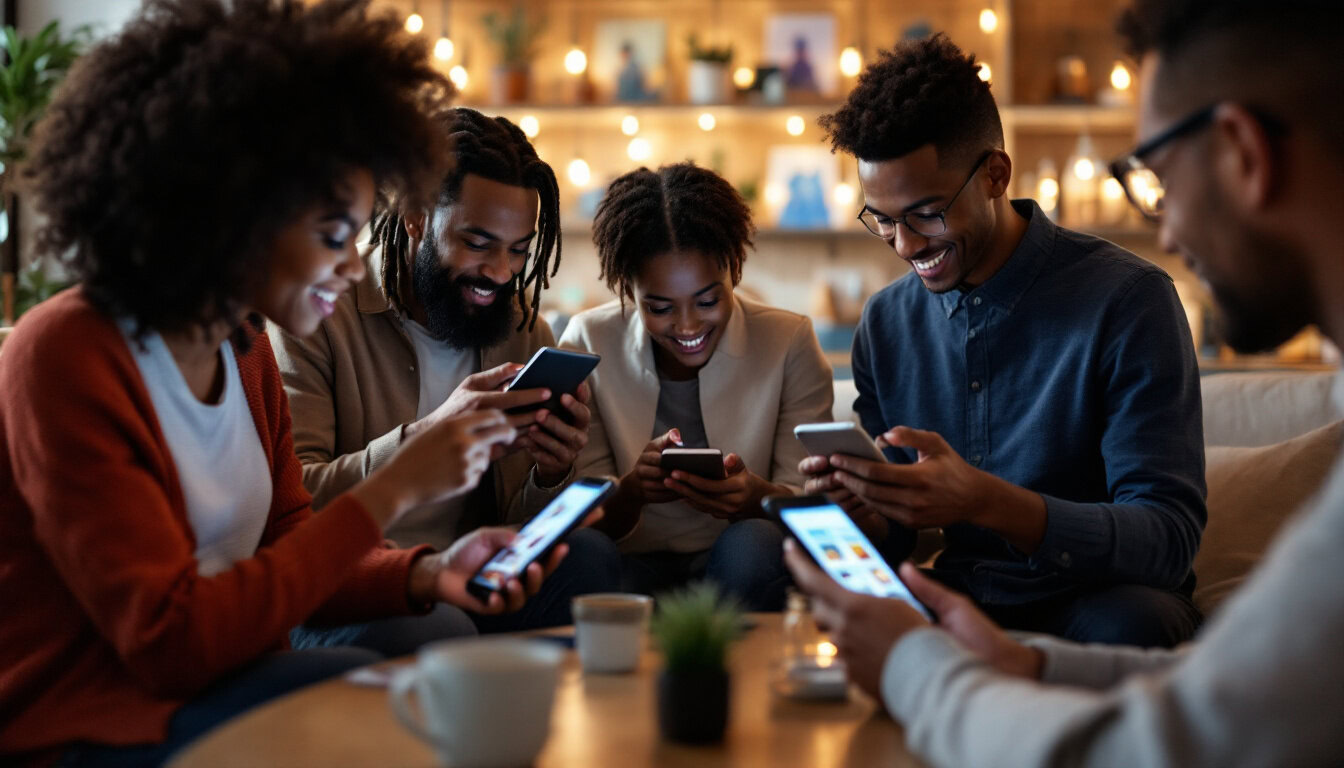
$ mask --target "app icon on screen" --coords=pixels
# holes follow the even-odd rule
[[[862,560],[869,559],[870,555],[863,545],[857,542],[850,542],[849,546],[856,558]]]
[[[878,568],[874,568],[871,572],[874,578],[880,583],[884,585],[888,585],[892,583],[891,577],[886,573],[884,569]]]
[[[832,544],[826,543],[820,545],[825,557],[829,560],[834,561],[843,559],[843,556],[839,548]]]

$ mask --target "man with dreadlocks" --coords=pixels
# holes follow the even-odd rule
[[[454,167],[441,184],[432,210],[414,210],[396,200],[384,201],[374,215],[366,278],[345,296],[333,297],[317,334],[301,339],[272,326],[270,331],[290,402],[296,451],[303,465],[304,481],[318,509],[388,461],[405,441],[435,424],[462,413],[531,404],[545,400],[545,390],[499,391],[539,347],[555,344],[553,333],[537,311],[541,291],[560,264],[558,187],[554,174],[513,122],[456,107],[442,115],[443,128],[453,141]],[[495,448],[490,473],[470,495],[414,509],[386,531],[386,536],[402,545],[427,544],[444,551],[458,538],[483,524],[520,523],[543,507],[571,477],[574,459],[587,442],[589,391],[584,385],[576,397],[564,396],[570,423],[545,409],[509,416],[520,437],[509,449]],[[569,596],[616,588],[619,557],[610,539],[595,530],[580,530],[569,537],[568,567],[557,572],[524,611],[504,619],[465,615],[445,605],[421,623],[422,637],[398,639],[406,645],[472,630],[500,631],[569,623]],[[329,642],[334,634],[346,645],[378,641],[363,637],[371,628],[345,627],[329,631],[295,630],[295,645]]]

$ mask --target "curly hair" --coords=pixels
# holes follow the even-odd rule
[[[819,125],[827,131],[834,150],[843,150],[865,161],[881,161],[901,157],[927,144],[933,144],[943,165],[970,163],[986,149],[1004,147],[1002,123],[988,83],[981,80],[974,54],[965,55],[943,32],[929,38],[903,42],[889,50],[880,51],[877,60],[865,70],[840,110],[820,117]]]
[[[447,144],[432,115],[448,107],[453,87],[431,65],[424,42],[407,35],[392,15],[369,16],[367,0],[328,0],[306,8],[303,0],[149,0],[121,33],[92,49],[76,63],[38,128],[24,178],[47,221],[37,234],[40,252],[63,255],[94,305],[111,315],[131,317],[139,334],[238,318],[245,297],[267,274],[269,243],[286,224],[310,206],[332,199],[339,182],[354,169],[370,170],[378,184],[416,198],[429,195],[450,161]]]
[[[747,248],[752,246],[755,229],[748,206],[733,186],[715,172],[687,162],[661,166],[656,172],[643,167],[625,174],[611,183],[597,210],[593,226],[593,239],[599,259],[601,279],[623,300],[633,297],[633,282],[648,261],[672,251],[692,250],[714,259],[719,267],[728,271],[734,286],[740,281]]]
[[[1276,111],[1278,119],[1311,126],[1344,158],[1344,100],[1338,96],[1338,53],[1344,42],[1344,6],[1337,0],[1283,0],[1269,4],[1258,0],[1136,0],[1119,18],[1117,26],[1129,52],[1137,58],[1155,51],[1161,60],[1161,74],[1154,89],[1154,102],[1172,110],[1197,108],[1224,100],[1235,100],[1265,112]]]
[[[440,182],[437,202],[439,206],[451,204],[457,199],[466,174],[475,174],[492,181],[536,190],[540,199],[536,244],[530,271],[526,266],[515,278],[515,292],[523,319],[518,328],[535,326],[542,291],[558,271],[561,258],[561,236],[558,182],[550,165],[540,159],[532,145],[520,128],[504,117],[490,118],[475,110],[458,107],[441,115],[440,130],[451,139],[454,162],[451,172]],[[398,294],[402,271],[410,257],[410,242],[404,226],[403,215],[414,209],[405,201],[387,200],[374,215],[373,240],[383,251],[381,279],[385,290],[396,303],[403,303]],[[525,294],[530,287],[532,291],[530,303]]]

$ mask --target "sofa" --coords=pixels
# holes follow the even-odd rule
[[[1344,436],[1344,413],[1331,395],[1336,373],[1273,372],[1269,373],[1227,373],[1204,376],[1201,380],[1205,439],[1208,521],[1194,567],[1197,581],[1193,599],[1205,616],[1212,616],[1252,569],[1283,522],[1314,494],[1330,470]],[[859,422],[852,408],[857,391],[852,380],[835,381],[834,420]],[[935,555],[942,542],[937,532],[921,532],[915,558],[922,562]]]

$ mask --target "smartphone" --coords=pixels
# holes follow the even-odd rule
[[[932,612],[913,595],[843,509],[822,495],[793,497],[779,496],[768,497],[761,503],[767,512],[781,520],[818,565],[844,587],[853,591],[889,598],[897,598],[912,606],[930,621],[935,621]]]
[[[795,427],[794,433],[811,455],[829,456],[835,454],[845,454],[872,461],[886,463],[888,460],[868,434],[859,426],[850,422],[804,423]]]
[[[668,472],[679,470],[711,480],[722,480],[726,477],[721,450],[712,448],[668,448],[663,450],[660,456],[660,467]]]
[[[532,357],[525,366],[506,387],[504,391],[540,388],[551,389],[552,395],[549,400],[534,404],[514,407],[506,411],[511,414],[528,412],[546,408],[568,423],[572,423],[572,417],[561,401],[562,394],[574,395],[579,386],[598,364],[601,356],[576,351],[542,347]]]
[[[497,553],[466,584],[470,593],[485,602],[491,593],[502,590],[509,580],[518,578],[530,564],[548,553],[561,538],[577,527],[586,516],[609,496],[615,487],[611,481],[600,478],[579,478],[567,487],[539,513],[520,530],[512,542]]]

